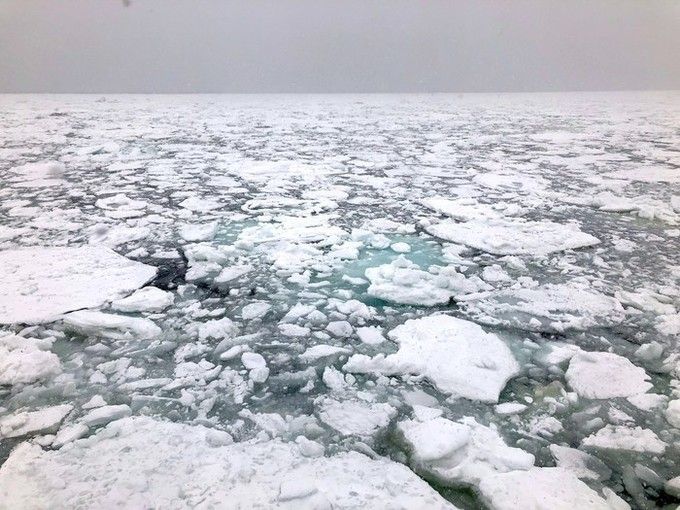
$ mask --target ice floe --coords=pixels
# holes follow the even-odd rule
[[[501,391],[508,380],[519,373],[519,365],[507,345],[496,334],[485,332],[478,324],[446,315],[434,315],[427,317],[408,321],[389,332],[388,337],[399,345],[399,350],[393,354],[370,357],[362,354],[353,355],[343,367],[347,372],[364,373],[376,373],[388,375],[414,375],[427,377],[441,391],[450,395],[488,402],[496,402]]]
[[[451,298],[458,295],[472,293],[491,288],[477,277],[469,278],[450,267],[440,268],[437,274],[424,271],[416,264],[400,256],[390,264],[366,269],[365,275],[371,283],[367,290],[369,295],[394,303],[427,306],[431,306],[448,303]]]
[[[57,355],[49,351],[53,342],[42,340],[22,337],[14,335],[0,336],[0,385],[30,384],[57,375],[62,371],[61,363]]]
[[[142,286],[156,275],[156,268],[127,259],[104,247],[85,246],[70,248],[31,248],[0,251],[0,279],[3,283],[0,289],[0,324],[25,323],[33,324],[53,321],[61,314],[78,309],[98,307],[108,301],[121,298]]]
[[[227,444],[211,439],[219,432],[203,427],[157,421],[150,418],[127,418],[113,423],[92,437],[74,441],[55,451],[43,451],[39,446],[26,443],[15,449],[0,470],[0,499],[10,508],[99,507],[170,507],[223,506],[225,501],[233,501],[244,507],[275,506],[286,508],[368,508],[404,506],[412,508],[455,508],[406,467],[385,459],[372,459],[356,452],[341,453],[328,457],[311,457],[303,455],[297,445],[276,440]]]
[[[634,365],[626,358],[609,352],[589,352],[581,351],[571,358],[570,364],[565,376],[568,383],[580,396],[592,399],[604,399],[616,397],[628,397],[645,393],[652,388],[649,377],[643,368]]]
[[[451,242],[462,244],[496,255],[527,255],[540,256],[559,251],[587,247],[599,244],[599,239],[587,233],[580,230],[578,226],[571,224],[561,224],[548,221],[491,220],[487,221],[472,220],[460,223],[449,221],[445,221],[428,225],[424,228],[432,235]]]
[[[579,508],[597,510],[612,510],[608,502],[569,471],[559,468],[551,468],[547,467],[506,473],[501,473],[487,477],[480,483],[480,491],[483,498],[493,510],[515,510],[520,508],[569,510]]]
[[[624,318],[624,310],[618,300],[580,285],[568,284],[548,284],[538,287],[503,290],[479,296],[473,296],[462,304],[480,320],[486,323],[506,325],[531,331],[563,331],[571,329],[582,330],[597,327],[607,327],[620,323]]]
[[[481,480],[493,473],[530,469],[534,464],[534,456],[518,448],[512,448],[507,446],[496,430],[482,425],[471,418],[463,419],[460,423],[439,417],[423,421],[408,420],[399,423],[398,428],[412,452],[412,459],[417,469],[437,478],[443,483],[457,485],[478,485]]]

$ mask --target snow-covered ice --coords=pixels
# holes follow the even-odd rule
[[[156,274],[156,268],[127,259],[106,248],[90,246],[69,248],[25,248],[0,251],[0,324],[28,323],[33,324],[52,321],[62,313],[83,308],[94,308],[110,300],[121,298],[145,284]]]
[[[680,504],[680,267],[679,94],[660,93],[422,96],[0,96],[0,508],[200,507],[361,508],[655,508]]]
[[[43,451],[39,446],[24,443],[15,450],[0,471],[0,497],[7,508],[99,508],[106,507],[129,508],[158,507],[173,508],[220,507],[228,500],[244,508],[265,507],[295,508],[370,508],[403,506],[409,508],[455,508],[403,465],[384,459],[373,459],[356,452],[347,452],[328,457],[304,457],[295,444],[274,440],[226,444],[216,441],[217,431],[197,425],[176,424],[140,417],[116,421],[92,437],[75,441],[55,451]]]
[[[580,230],[577,226],[544,221],[536,222],[513,220],[490,220],[486,221],[472,220],[460,223],[446,221],[429,225],[425,228],[430,234],[445,240],[461,244],[497,255],[532,255],[537,256],[546,255],[552,252],[585,247],[596,245],[600,242],[597,238]]]
[[[393,354],[370,357],[361,354],[353,355],[344,367],[346,371],[357,373],[378,373],[390,375],[420,375],[425,377],[446,394],[487,402],[497,402],[500,393],[508,380],[519,372],[519,365],[507,345],[495,334],[486,332],[477,324],[446,315],[433,315],[420,319],[410,320],[389,332],[388,336],[399,345],[399,350]]]

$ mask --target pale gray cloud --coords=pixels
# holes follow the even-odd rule
[[[680,2],[673,0],[466,0],[130,0],[0,0],[0,91],[97,92],[364,92],[655,89],[680,88]]]

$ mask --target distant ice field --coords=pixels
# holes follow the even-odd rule
[[[78,96],[0,95],[0,508],[255,508],[586,508],[609,509],[669,507],[680,504],[680,92],[637,93],[464,95],[290,95]]]

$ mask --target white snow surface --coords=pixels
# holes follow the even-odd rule
[[[407,420],[399,423],[398,428],[412,451],[412,459],[417,468],[448,484],[467,485],[477,486],[481,480],[493,473],[530,469],[534,463],[534,456],[518,448],[508,447],[496,430],[477,423],[473,418],[465,418],[459,423],[440,417],[425,421]]]
[[[633,365],[627,358],[608,352],[591,352],[581,351],[572,357],[565,375],[568,383],[580,396],[593,399],[605,399],[617,397],[628,397],[645,393],[652,388],[649,377],[643,368]]]
[[[486,221],[473,220],[460,223],[448,221],[432,224],[426,227],[427,232],[441,239],[461,244],[497,255],[528,255],[541,256],[554,252],[586,247],[596,245],[600,242],[596,237],[580,230],[578,226],[571,224],[562,224],[546,221],[493,220]]]
[[[71,247],[62,247],[13,249],[0,252],[0,304],[0,324],[28,323],[35,324],[54,321],[60,314],[83,308],[94,308],[108,301],[121,298],[142,286],[155,276],[156,268],[127,259],[106,248],[98,246]]]
[[[371,357],[361,354],[353,355],[343,367],[345,371],[359,373],[378,373],[388,375],[423,375],[446,394],[487,402],[497,402],[500,393],[507,381],[519,372],[519,365],[507,345],[495,334],[486,332],[475,323],[446,315],[432,315],[427,317],[408,321],[389,332],[388,336],[399,345],[399,350],[393,354]]]
[[[479,488],[482,496],[489,506],[495,510],[512,510],[521,509],[544,510],[572,510],[576,508],[594,510],[612,510],[605,500],[569,471],[559,468],[535,468],[525,471],[517,471],[492,475],[482,480]]]
[[[576,284],[547,284],[533,288],[523,288],[498,291],[479,296],[473,296],[462,304],[467,308],[481,321],[496,325],[504,325],[532,331],[556,331],[560,332],[571,329],[582,330],[600,326],[606,327],[620,323],[624,317],[624,311],[619,301],[614,298]]]
[[[454,508],[406,467],[385,459],[372,459],[356,452],[341,453],[330,457],[309,458],[302,455],[297,445],[277,440],[224,444],[218,431],[203,427],[165,422],[140,417],[117,420],[91,438],[76,440],[55,451],[44,451],[38,446],[25,443],[19,446],[0,469],[0,499],[7,508],[143,508],[154,507],[171,508],[222,507],[227,500],[242,508],[266,507],[289,508],[378,508],[403,506],[409,508]]]

